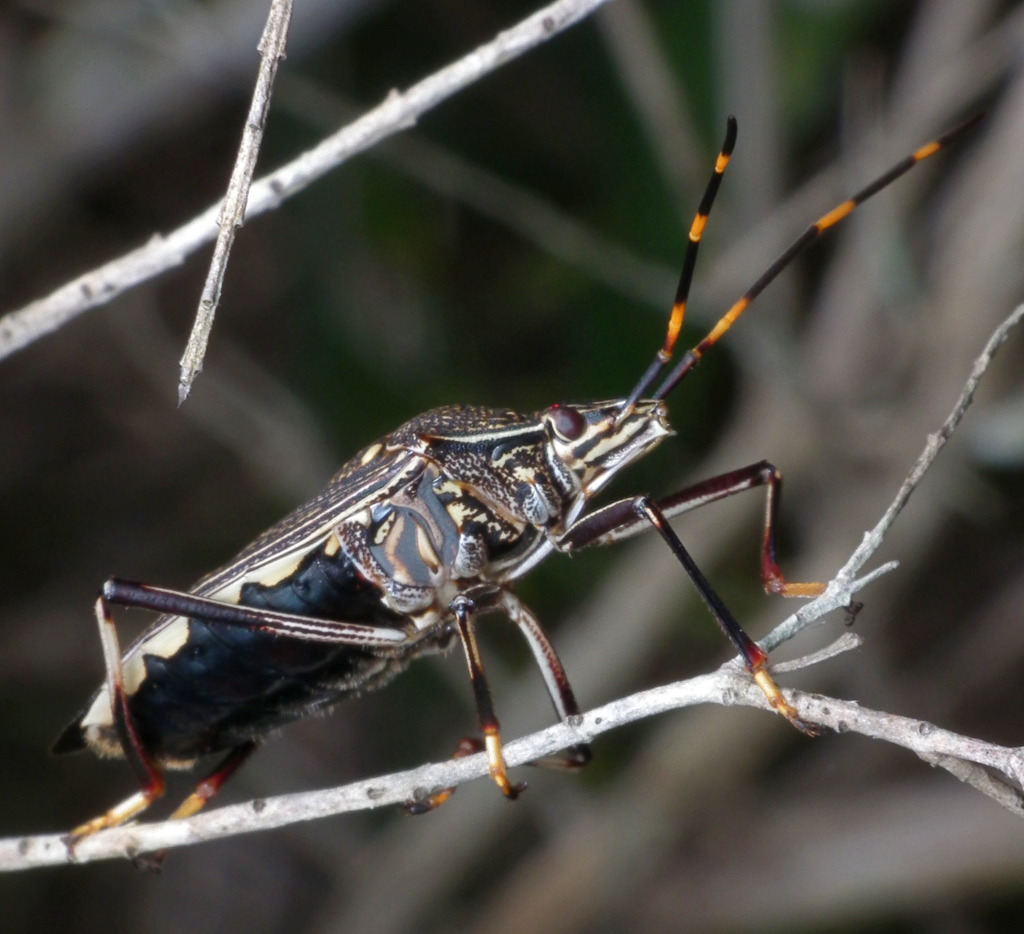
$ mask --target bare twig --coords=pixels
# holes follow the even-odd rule
[[[887,532],[942,448],[952,435],[972,402],[974,393],[997,351],[1024,315],[1024,305],[1019,305],[991,335],[982,352],[974,362],[970,375],[950,413],[939,429],[928,436],[924,449],[900,487],[894,499],[873,529],[865,533],[863,540],[820,597],[803,607],[776,627],[761,643],[768,652],[774,649],[821,616],[816,605],[821,601],[832,607],[849,604],[849,595],[845,588],[847,584],[880,546]]]
[[[184,819],[116,828],[85,838],[70,852],[65,835],[52,834],[0,840],[0,870],[11,871],[39,866],[132,857],[145,852],[194,844],[354,811],[399,805],[433,791],[488,775],[487,755],[479,754],[353,783],[342,787],[255,800]],[[763,693],[731,663],[712,673],[630,695],[558,724],[508,743],[504,748],[508,765],[517,766],[532,762],[626,724],[672,710],[705,703],[770,709]],[[1019,784],[1024,775],[1024,751],[985,742],[937,728],[933,724],[863,708],[855,702],[791,692],[785,694],[803,718],[840,732],[854,732],[900,745],[944,766],[949,760],[986,767]],[[1020,816],[1024,811],[1018,794],[1009,808]],[[1009,786],[1004,782],[997,785],[1004,797]],[[978,780],[973,785],[985,791]]]
[[[400,804],[437,789],[488,775],[487,757],[482,754],[326,790],[251,801],[182,820],[114,828],[83,840],[71,851],[62,835],[44,835],[0,840],[0,870],[10,871],[44,865],[122,857],[305,821],[351,811]],[[1024,750],[1000,746],[943,730],[929,723],[864,708],[855,702],[787,691],[787,698],[806,721],[841,732],[855,732],[909,749],[927,761],[941,766],[1019,816],[1024,816],[1024,801],[1019,790],[1024,778]],[[641,718],[700,703],[769,708],[765,696],[733,660],[712,673],[628,696],[505,745],[505,757],[511,767],[534,761]],[[980,380],[1012,327],[1024,317],[1022,304],[996,329],[976,363],[951,415],[929,441],[896,498],[873,532],[869,533],[822,597],[802,609],[791,620],[776,629],[770,638],[775,645],[855,594],[890,564],[858,579],[839,579],[853,567],[861,567],[882,542],[882,538],[941,447],[962,419]],[[832,647],[786,667],[805,667],[854,646],[856,641],[842,638]]]
[[[918,754],[925,762],[944,769],[961,781],[973,787],[1019,817],[1024,817],[1024,799],[1019,788],[1014,787],[981,766],[958,757],[943,754],[937,755],[918,751]],[[1020,783],[1019,774],[1015,782]]]
[[[279,62],[284,57],[292,11],[292,0],[273,0],[258,48],[262,59],[240,146],[218,222],[219,231],[210,268],[202,292],[192,331],[180,362],[179,405],[187,398],[193,382],[201,369],[221,292],[229,256],[236,230],[243,225],[246,205],[270,106],[271,94]]]
[[[446,66],[404,92],[393,91],[382,104],[252,185],[245,213],[246,220],[273,209],[351,157],[415,123],[420,116],[458,92],[588,16],[609,0],[557,0],[452,64]],[[187,256],[216,237],[219,202],[167,236],[158,235],[145,245],[75,279],[46,296],[0,318],[0,360],[58,328],[75,317],[110,300],[135,285],[183,263]]]

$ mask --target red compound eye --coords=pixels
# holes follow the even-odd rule
[[[586,418],[574,408],[554,404],[550,409],[552,424],[556,432],[564,441],[575,441],[582,436],[587,426]]]

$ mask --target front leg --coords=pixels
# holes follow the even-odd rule
[[[739,652],[747,669],[764,693],[772,707],[803,732],[813,735],[817,732],[815,728],[801,719],[794,708],[786,701],[780,689],[767,670],[768,655],[746,633],[704,576],[670,525],[660,503],[653,502],[648,496],[639,496],[629,500],[622,500],[579,520],[557,540],[556,545],[570,551],[588,544],[603,544],[652,526],[668,545],[693,582],[703,600],[722,630]],[[620,529],[626,529],[624,535],[617,535]]]
[[[767,486],[764,527],[761,551],[761,576],[765,592],[790,597],[814,597],[822,593],[827,585],[822,582],[787,582],[777,562],[776,549],[776,527],[782,489],[782,474],[775,466],[765,460],[754,464],[710,478],[657,501],[653,504],[665,517],[670,519],[705,505],[760,486]],[[604,545],[629,538],[650,528],[649,519],[635,510],[635,498],[618,501],[580,518],[555,541],[556,548],[569,552],[593,545]]]

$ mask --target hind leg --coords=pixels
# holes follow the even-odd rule
[[[105,683],[115,728],[125,756],[139,783],[140,790],[101,815],[80,825],[71,831],[70,838],[72,845],[82,838],[108,828],[118,826],[134,818],[147,809],[153,801],[162,796],[165,790],[163,774],[139,737],[131,716],[123,681],[122,659],[115,625],[106,600],[101,595],[94,604],[106,670]]]

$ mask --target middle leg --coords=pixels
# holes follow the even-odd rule
[[[459,634],[465,653],[476,704],[480,728],[484,738],[484,746],[487,754],[491,776],[507,799],[514,800],[526,788],[525,784],[514,785],[510,782],[503,754],[499,723],[494,710],[492,698],[485,674],[475,630],[475,620],[479,607],[469,595],[461,594],[453,600],[450,607],[455,616]]]
[[[449,606],[454,616],[467,663],[483,740],[472,738],[463,738],[453,758],[457,759],[483,751],[487,753],[490,774],[497,786],[509,800],[515,800],[525,788],[525,784],[513,785],[509,779],[502,749],[500,725],[496,716],[475,631],[475,620],[481,610],[493,609],[499,604],[501,591],[495,588],[479,588],[475,595],[463,593],[455,597]],[[422,815],[438,808],[450,798],[456,789],[450,786],[405,803],[405,812],[411,815]]]
[[[561,721],[579,714],[579,707],[563,666],[553,645],[534,614],[511,592],[500,588],[487,587],[478,589],[475,596],[466,594],[456,598],[451,607],[456,616],[468,661],[484,739],[464,738],[453,757],[457,759],[484,751],[488,751],[492,776],[505,772],[504,782],[508,782],[503,758],[500,754],[500,731],[484,676],[482,662],[472,625],[479,611],[501,609],[515,623],[526,639],[542,676],[557,715]],[[593,758],[588,744],[578,744],[568,748],[562,755],[545,758],[530,764],[572,770],[581,769]],[[408,802],[405,807],[406,812],[417,816],[434,810],[449,799],[455,788],[447,788],[420,799]],[[504,793],[506,785],[495,776],[495,780]],[[509,786],[517,793],[526,786]],[[494,757],[495,747],[500,756],[497,762]],[[495,739],[488,739],[489,727]]]

